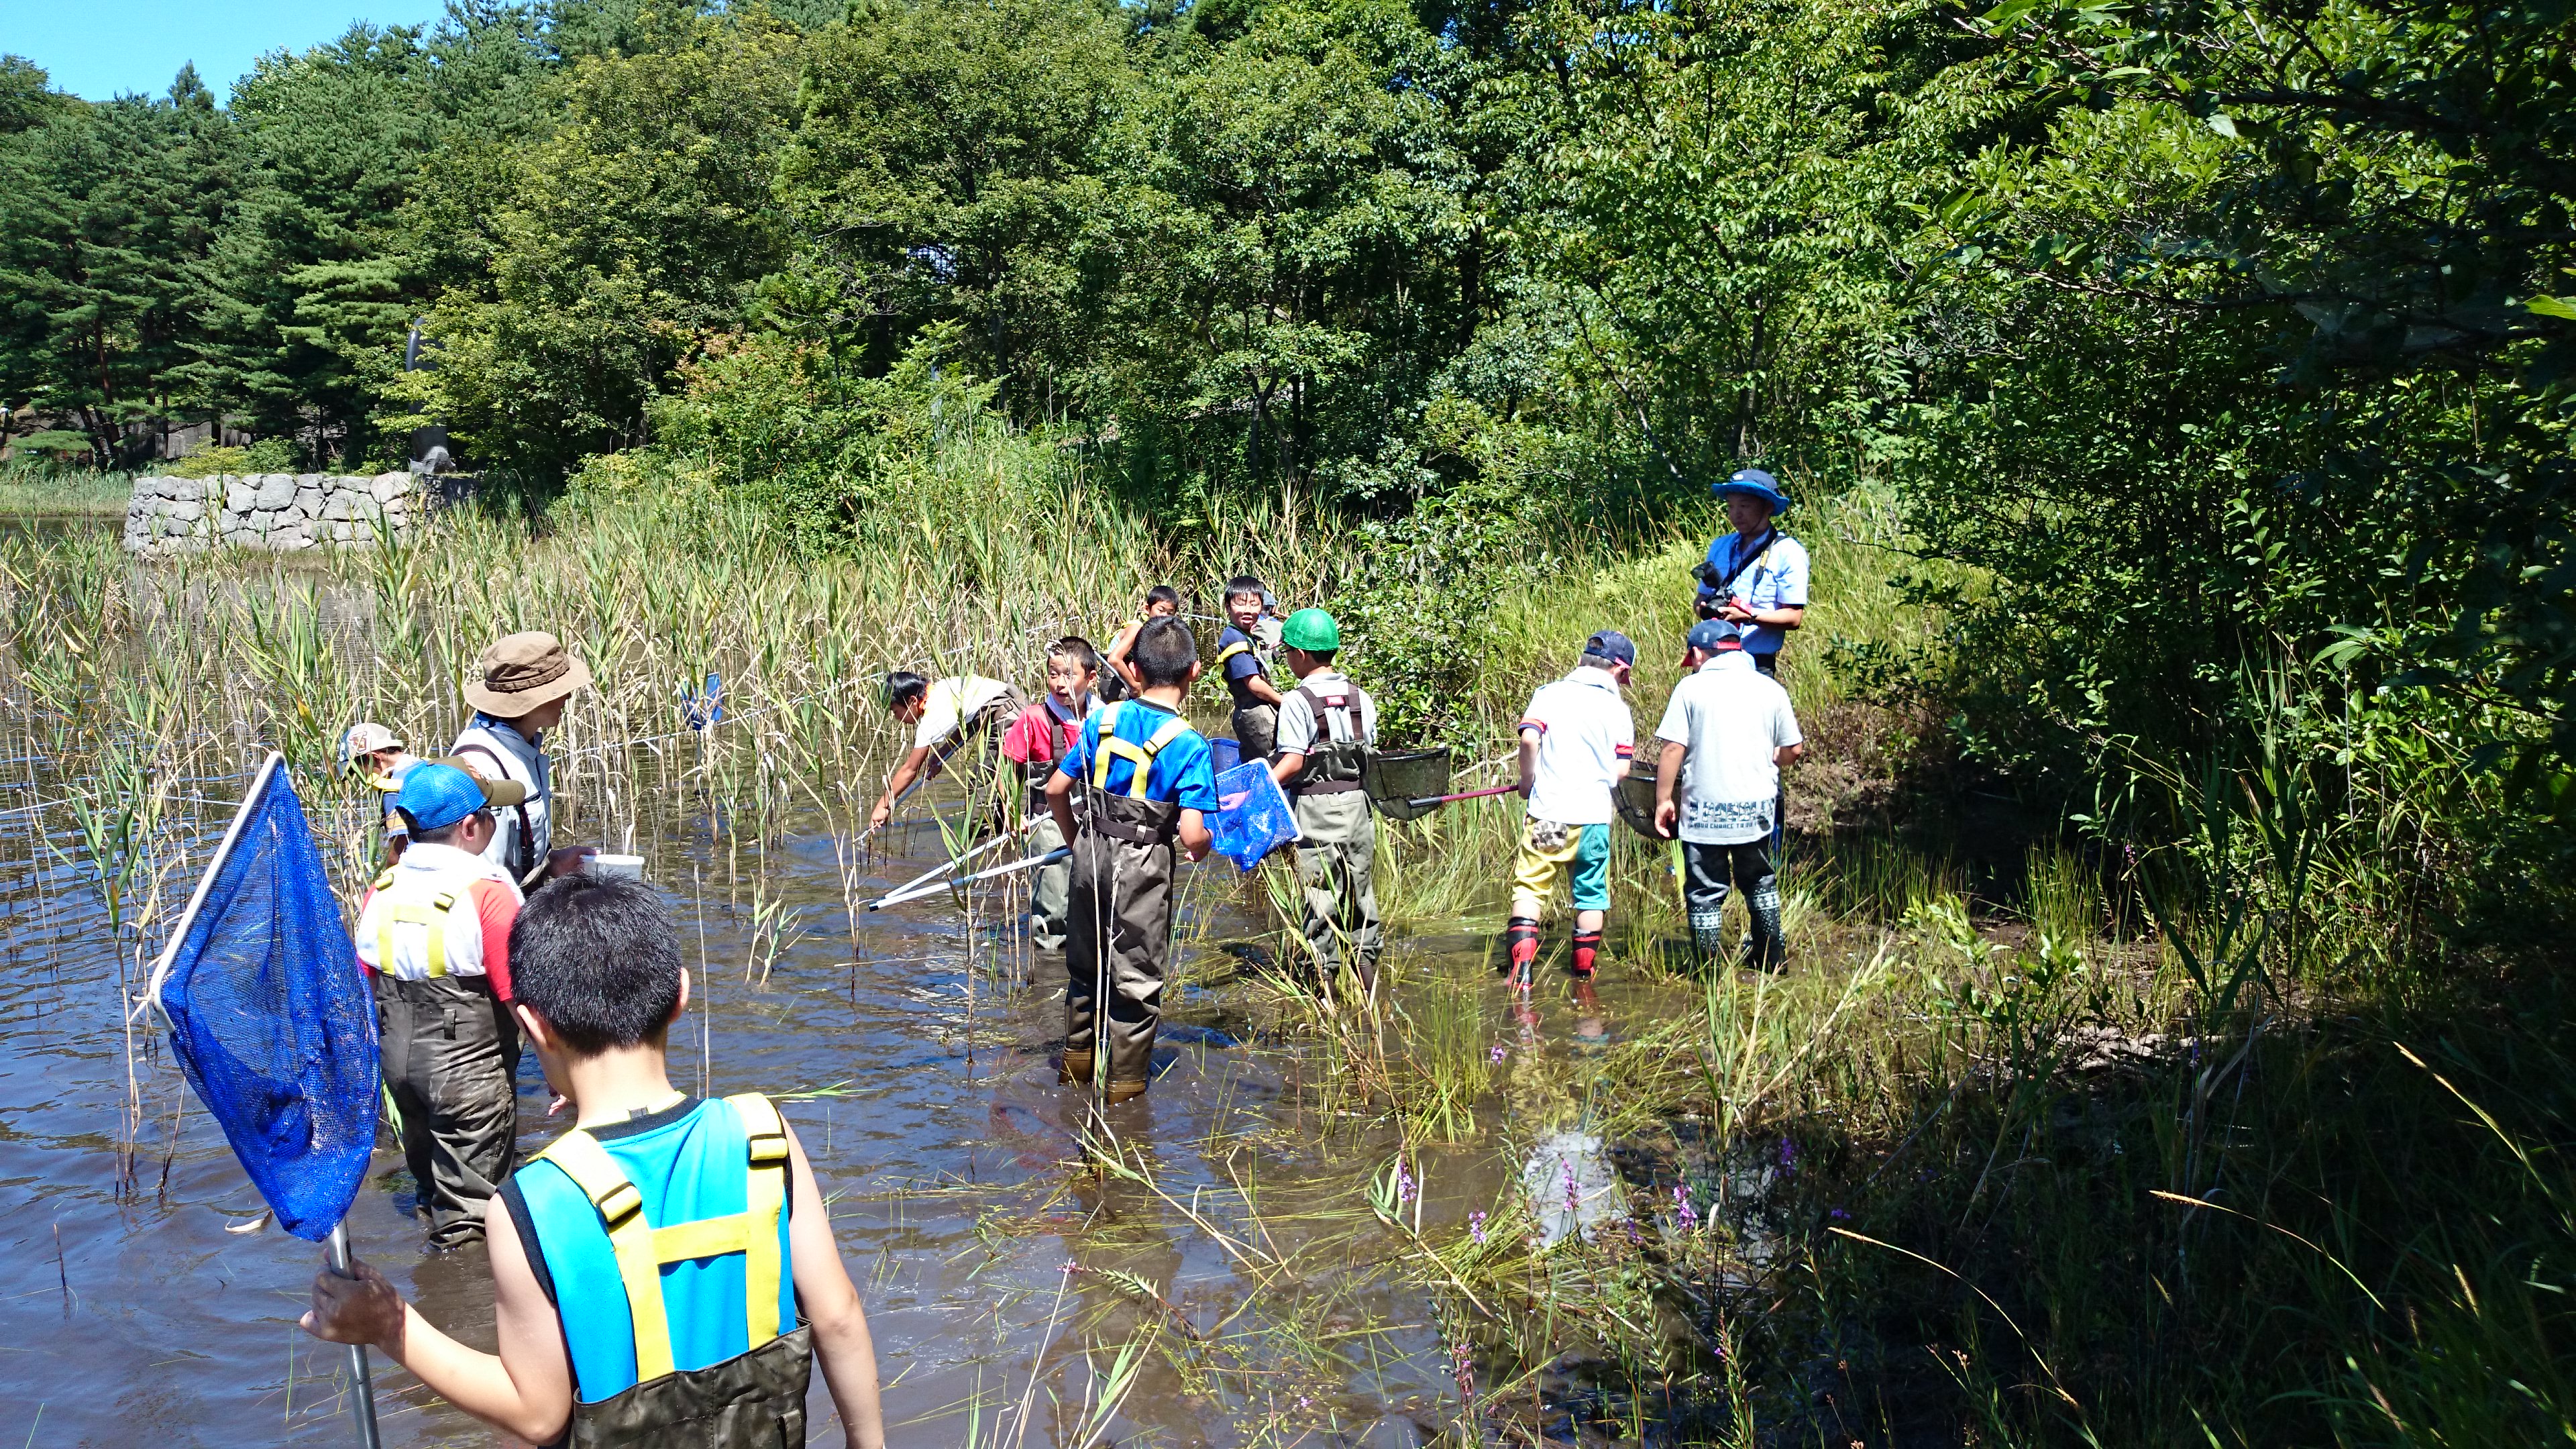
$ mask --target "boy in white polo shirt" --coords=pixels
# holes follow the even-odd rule
[[[1668,837],[1678,830],[1684,853],[1686,906],[1696,945],[1706,958],[1722,954],[1721,921],[1730,886],[1745,892],[1752,923],[1745,964],[1772,971],[1785,962],[1780,899],[1770,845],[1779,794],[1779,770],[1803,756],[1802,736],[1785,690],[1744,651],[1738,627],[1726,620],[1703,620],[1688,632],[1685,665],[1693,670],[1675,687],[1656,735],[1664,744],[1658,760],[1656,825]]]
[[[1536,691],[1519,724],[1519,788],[1528,802],[1524,833],[1515,858],[1512,909],[1506,932],[1509,971],[1515,984],[1527,989],[1538,950],[1540,916],[1560,874],[1571,865],[1571,895],[1576,912],[1572,969],[1579,979],[1593,975],[1609,904],[1608,869],[1610,823],[1616,814],[1614,792],[1634,753],[1633,720],[1621,694],[1634,666],[1635,646],[1624,634],[1605,630],[1590,636],[1576,670]]]

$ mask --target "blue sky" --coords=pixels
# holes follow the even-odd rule
[[[23,56],[48,70],[55,88],[100,101],[126,91],[163,93],[182,64],[193,61],[220,102],[259,54],[281,48],[301,50],[337,37],[356,19],[382,24],[421,24],[444,14],[443,0],[0,0],[0,52]]]

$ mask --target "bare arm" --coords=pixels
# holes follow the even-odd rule
[[[1046,784],[1046,797],[1049,810],[1065,842],[1070,845],[1076,837],[1076,826],[1069,798],[1076,781],[1058,769]]]
[[[800,1142],[791,1126],[788,1130],[792,1203],[790,1230],[791,1269],[799,1311],[812,1326],[817,1358],[852,1449],[885,1449],[876,1360],[864,1310],[834,1240],[829,1215]]]
[[[1141,632],[1141,625],[1131,625],[1121,630],[1104,654],[1106,660],[1131,689],[1140,689],[1142,685],[1141,675],[1129,664],[1129,655],[1137,635]]]
[[[1284,787],[1301,773],[1305,765],[1306,755],[1301,752],[1297,753],[1281,752],[1270,764],[1269,768],[1274,780]]]
[[[1518,735],[1518,790],[1525,799],[1533,790],[1537,760],[1542,740],[1540,732],[1535,729],[1522,729]]]
[[[1805,751],[1802,743],[1778,747],[1775,751],[1775,766],[1785,768],[1793,765],[1803,758]]]
[[[1275,707],[1283,702],[1284,697],[1265,673],[1256,673],[1244,679],[1247,690],[1255,699]]]
[[[300,1320],[307,1333],[332,1342],[372,1344],[452,1404],[498,1430],[532,1443],[550,1442],[568,1423],[574,1397],[557,1312],[539,1289],[510,1216],[495,1197],[487,1205],[484,1223],[494,1283],[498,1356],[467,1348],[428,1323],[373,1266],[353,1259],[351,1277],[326,1268],[314,1281],[311,1309]]]
[[[1660,833],[1669,839],[1675,833],[1678,817],[1677,787],[1688,748],[1680,743],[1668,740],[1663,742],[1657,761],[1656,805],[1656,822]]]
[[[929,746],[916,746],[910,750],[889,779],[884,792],[871,815],[870,828],[881,826],[890,818],[897,800],[924,773],[930,752]]]
[[[1212,845],[1212,834],[1206,826],[1201,811],[1185,808],[1180,811],[1177,829],[1178,841],[1191,861],[1201,860],[1207,855]]]

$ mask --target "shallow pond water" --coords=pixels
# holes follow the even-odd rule
[[[1367,1184],[1394,1148],[1393,1133],[1314,1088],[1329,1059],[1308,1039],[1261,1026],[1254,970],[1277,933],[1253,887],[1219,859],[1187,870],[1182,898],[1183,985],[1167,994],[1164,1069],[1149,1096],[1107,1114],[1131,1175],[1093,1172],[1078,1146],[1085,1100],[1055,1085],[1061,984],[1030,972],[1000,896],[972,924],[946,896],[851,919],[845,902],[907,879],[941,858],[939,834],[920,817],[845,875],[848,842],[818,808],[773,830],[766,846],[679,804],[629,812],[649,876],[674,897],[699,989],[673,1043],[674,1079],[692,1090],[777,1093],[812,1157],[874,1330],[892,1442],[1076,1444],[1096,1374],[1153,1318],[1180,1352],[1154,1354],[1104,1430],[1108,1440],[1177,1444],[1416,1444],[1457,1424],[1458,1393],[1427,1295],[1396,1267],[1406,1246],[1370,1215]],[[161,1048],[146,1039],[131,1064],[119,1022],[120,973],[96,892],[78,867],[60,811],[25,810],[0,846],[0,1292],[12,1331],[0,1343],[0,1437],[50,1445],[349,1443],[342,1352],[294,1329],[318,1250],[275,1229],[229,1232],[260,1212],[257,1196]],[[1610,980],[1580,1004],[1554,979],[1518,1011],[1484,968],[1482,936],[1397,938],[1407,977],[1470,992],[1495,1060],[1561,1061],[1676,1006],[1667,988]],[[489,1346],[489,1278],[480,1248],[425,1259],[399,1154],[382,1145],[349,1221],[356,1251],[392,1276],[435,1323]],[[1426,1230],[1449,1229],[1515,1191],[1510,1092],[1482,1104],[1477,1142],[1421,1158]],[[495,1439],[382,1363],[375,1378],[388,1445],[492,1443]],[[557,1132],[531,1057],[520,1070],[522,1151]],[[0,810],[45,798],[36,762],[0,767]],[[219,830],[238,782],[207,782],[194,829]],[[129,1185],[120,1190],[130,1069],[143,1107]],[[813,1443],[840,1443],[838,1422],[818,1414]],[[1565,1124],[1530,1121],[1519,1142]]]

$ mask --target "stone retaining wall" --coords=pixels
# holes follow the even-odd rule
[[[204,551],[219,545],[280,551],[298,551],[327,545],[372,544],[379,518],[398,536],[408,535],[458,479],[430,481],[406,471],[367,476],[309,474],[220,475],[203,479],[148,475],[135,479],[123,540],[128,551],[149,555]]]

